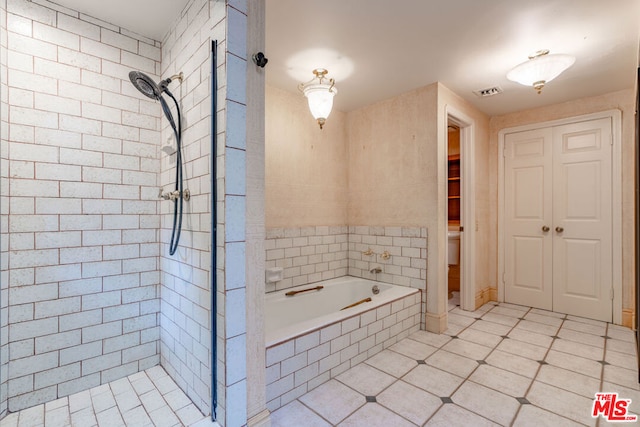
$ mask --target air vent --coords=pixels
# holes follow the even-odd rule
[[[499,94],[503,92],[502,88],[498,86],[494,86],[496,87],[492,87],[473,91],[473,93],[477,95],[479,97],[487,97]]]

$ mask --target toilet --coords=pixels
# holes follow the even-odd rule
[[[458,265],[460,256],[460,231],[453,231],[449,230],[448,233],[448,265]]]

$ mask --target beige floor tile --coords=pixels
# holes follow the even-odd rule
[[[514,327],[493,322],[480,320],[476,322],[468,328],[474,330],[479,330],[484,332],[499,336],[503,336],[508,334]]]
[[[557,335],[562,339],[601,348],[604,348],[605,340],[602,336],[562,328]]]
[[[622,353],[607,349],[605,352],[605,361],[613,365],[633,370],[638,368],[638,364],[637,358],[633,355]]]
[[[637,385],[636,388],[630,388],[604,381],[601,390],[603,392],[614,392],[618,393],[619,398],[624,399],[631,399],[630,411],[637,414],[640,413],[640,385]]]
[[[331,427],[328,422],[296,400],[277,410],[271,414],[271,427],[296,427],[300,426],[315,427]]]
[[[460,339],[478,344],[489,347],[494,347],[499,344],[502,339],[500,336],[479,330],[475,329],[467,328],[458,335]]]
[[[197,408],[192,402],[190,404],[176,411],[176,414],[180,420],[185,426],[189,426],[200,420],[201,420],[205,417]]]
[[[500,304],[500,305],[492,309],[490,313],[496,314],[500,314],[506,316],[513,317],[518,319],[524,316],[528,312],[528,308],[523,310],[521,306],[517,306],[505,304]]]
[[[543,426],[564,427],[578,427],[583,425],[532,405],[522,405],[520,410],[512,427],[539,427]]]
[[[498,350],[494,350],[486,359],[486,362],[490,365],[530,378],[534,378],[540,366],[538,362],[528,358],[523,357],[510,353]]]
[[[450,336],[442,334],[435,334],[430,332],[424,331],[417,331],[409,336],[410,339],[429,345],[436,348],[440,348],[441,347],[451,340]]]
[[[564,319],[566,318],[566,314],[553,312],[551,311],[541,309],[533,308],[528,313],[535,314],[550,317],[556,317],[554,318]]]
[[[559,328],[563,324],[563,319],[554,316],[550,316],[545,314],[530,313],[523,317],[527,320]]]
[[[48,427],[67,427],[70,423],[70,416],[68,404],[64,406],[45,411],[45,425]]]
[[[421,425],[438,410],[442,403],[441,399],[414,386],[402,381],[397,381],[377,396],[377,402],[394,412],[401,415],[417,425]]]
[[[550,336],[528,331],[524,329],[516,327],[509,333],[508,338],[527,343],[546,348],[550,347],[554,339]]]
[[[425,427],[491,427],[498,426],[500,425],[454,404],[445,404],[438,411],[425,425]]]
[[[604,352],[603,348],[596,347],[571,341],[564,339],[556,339],[551,348],[554,350],[598,361],[603,360]],[[607,341],[613,341],[612,339]]]
[[[404,339],[389,347],[389,350],[395,351],[408,357],[415,360],[422,360],[426,359],[429,355],[433,354],[437,350],[436,348],[411,339]]]
[[[593,398],[595,394],[600,388],[600,380],[595,378],[550,365],[543,365],[541,368],[536,380],[583,396],[587,398]]]
[[[606,334],[607,328],[607,324],[589,324],[572,320],[566,320],[562,325],[562,330],[567,329],[589,334],[598,336],[602,336]]]
[[[526,397],[530,403],[551,412],[565,417],[577,422],[590,426],[595,426],[595,419],[591,418],[592,403],[592,399],[587,398],[540,382],[534,381]]]
[[[556,335],[560,329],[558,326],[554,326],[525,319],[520,322],[516,327],[518,329],[522,329],[527,331],[532,332],[551,337]]]
[[[413,385],[431,393],[438,397],[449,397],[462,383],[464,379],[427,365],[420,365],[414,369],[401,379]]]
[[[361,406],[365,404],[365,397],[336,380],[330,380],[299,398],[300,401],[327,420],[333,424],[337,424],[348,416]]]
[[[453,312],[449,312],[448,317],[448,321],[450,324],[454,324],[466,327],[475,322],[475,319],[468,316],[457,314],[452,311]]]
[[[530,359],[535,360],[543,360],[547,352],[547,348],[527,343],[513,339],[504,339],[496,348],[496,349]]]
[[[387,349],[366,360],[366,363],[397,378],[401,377],[417,366],[417,361],[403,355]]]
[[[441,348],[442,349],[459,355],[474,360],[483,360],[492,350],[492,348],[481,345],[461,339],[454,339]]]
[[[474,320],[478,318],[483,313],[481,313],[477,311],[471,311],[463,310],[459,307],[457,307],[449,311],[449,314],[454,314],[467,317],[473,318]]]
[[[456,336],[465,329],[466,329],[466,327],[461,325],[451,324],[450,323],[447,325],[447,329],[442,333],[449,336]]]
[[[552,349],[547,354],[545,361],[552,365],[599,379],[602,373],[602,364],[594,360],[581,357],[558,351]]]
[[[414,424],[376,403],[367,403],[350,416],[345,420],[339,424],[339,427],[361,427],[365,426],[370,427],[387,427],[391,426],[396,427],[415,427]]]
[[[635,389],[638,385],[638,373],[637,369],[626,369],[618,366],[612,365],[608,365],[604,367],[603,380],[607,382],[624,386],[630,388]]]
[[[381,371],[365,363],[361,363],[336,377],[337,380],[357,391],[365,396],[375,396],[391,384],[396,381],[396,378]]]
[[[635,343],[636,340],[635,335],[635,331],[623,326],[609,324],[607,330],[607,336],[608,336],[614,339]]]
[[[479,366],[469,378],[472,381],[515,398],[524,397],[533,379],[523,376],[486,364]]]
[[[495,313],[491,310],[482,316],[482,320],[500,324],[513,327],[520,321],[516,318]]]
[[[428,358],[426,361],[427,364],[442,370],[464,378],[468,377],[478,366],[478,362],[474,360],[443,350],[439,350]]]
[[[616,339],[607,340],[607,350],[611,350],[632,355],[635,355],[637,350],[634,342],[618,340]]]
[[[454,403],[471,411],[502,425],[509,425],[514,418],[520,404],[515,398],[477,384],[467,381],[458,389],[452,397]]]

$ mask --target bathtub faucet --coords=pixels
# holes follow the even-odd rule
[[[375,274],[381,273],[382,271],[381,267],[374,267],[374,268],[369,269],[370,273]]]

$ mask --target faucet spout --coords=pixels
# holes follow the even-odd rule
[[[381,273],[382,271],[381,267],[374,267],[369,270],[371,272],[369,273],[376,274]]]

